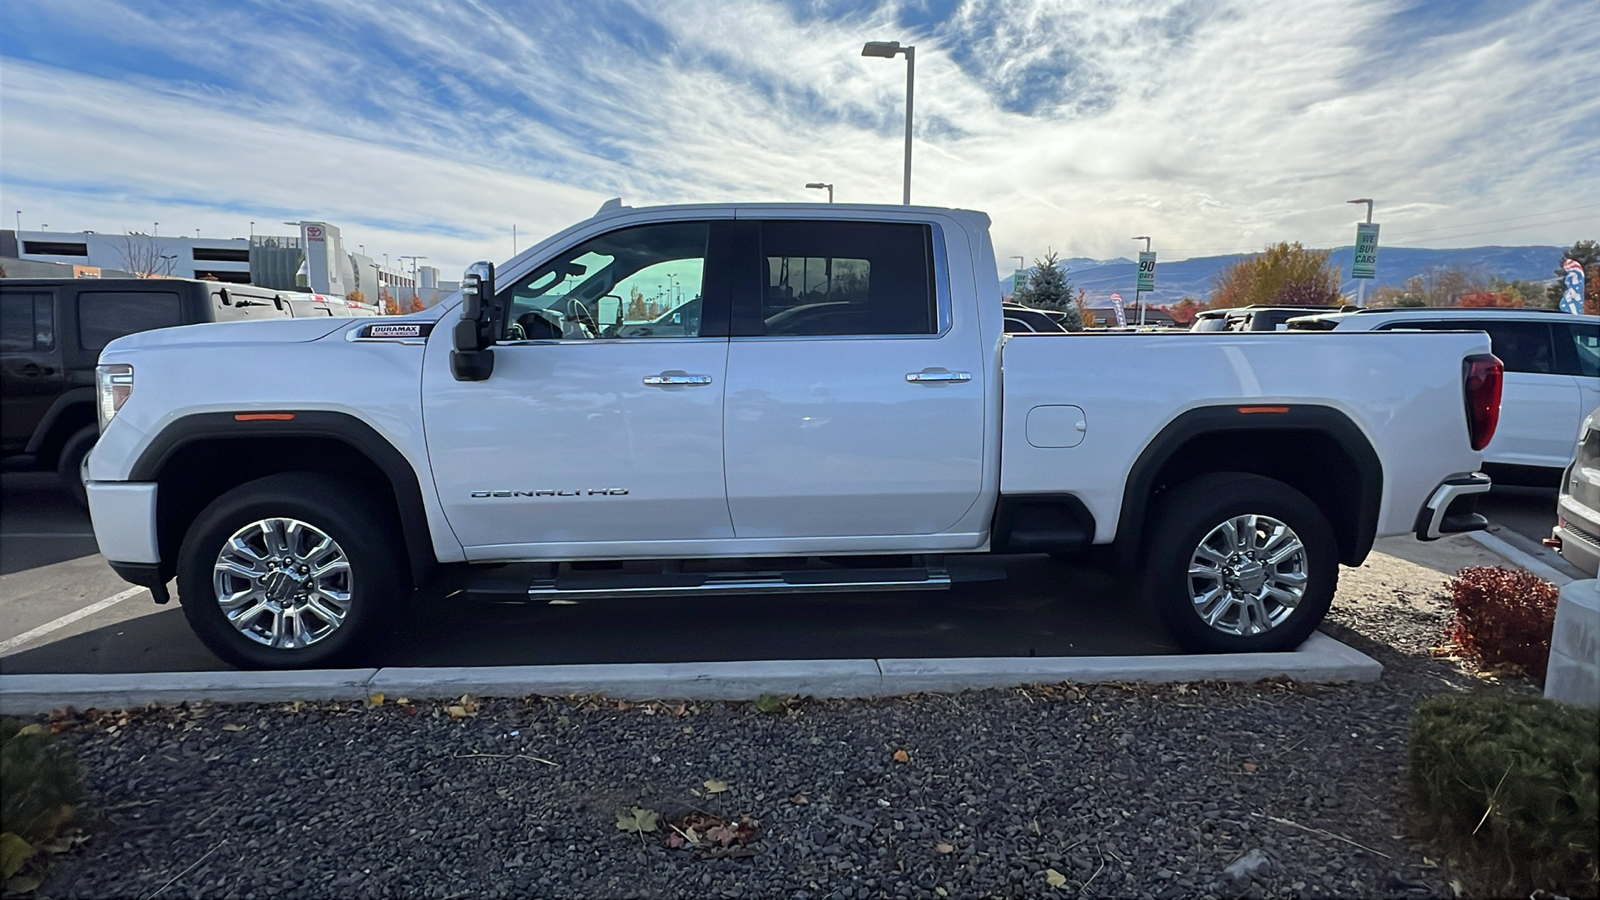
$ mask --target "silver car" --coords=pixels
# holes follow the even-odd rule
[[[1546,544],[1555,547],[1568,562],[1594,578],[1600,571],[1600,409],[1588,414],[1581,427],[1575,460],[1564,472],[1557,507],[1557,525]]]

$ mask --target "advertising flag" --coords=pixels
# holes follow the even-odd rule
[[[1582,265],[1575,260],[1567,259],[1563,264],[1565,271],[1563,280],[1564,290],[1560,302],[1560,309],[1571,314],[1583,314],[1586,273]]]
[[[1371,280],[1375,278],[1375,274],[1379,227],[1378,223],[1362,223],[1357,225],[1357,232],[1351,278]]]
[[[1139,253],[1138,268],[1136,287],[1137,291],[1153,291],[1155,274],[1156,258],[1156,253],[1152,251],[1144,251]]]
[[[1127,323],[1124,308],[1124,304],[1123,299],[1119,293],[1113,293],[1109,296],[1112,301],[1114,308],[1118,327],[1125,327]]]

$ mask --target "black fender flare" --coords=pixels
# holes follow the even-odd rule
[[[1263,403],[1200,407],[1186,411],[1169,422],[1143,450],[1131,468],[1125,484],[1116,537],[1119,561],[1128,564],[1145,530],[1151,498],[1157,488],[1156,478],[1182,447],[1195,438],[1212,434],[1295,431],[1317,433],[1331,438],[1354,463],[1359,482],[1356,488],[1356,511],[1352,541],[1341,555],[1345,565],[1358,565],[1372,549],[1382,502],[1384,476],[1382,464],[1369,439],[1346,414],[1330,407],[1311,404],[1273,404]]]
[[[267,411],[252,410],[193,414],[177,419],[162,430],[137,458],[130,471],[128,481],[155,481],[172,455],[189,444],[214,439],[315,437],[342,441],[367,457],[390,484],[414,584],[421,585],[430,575],[437,562],[419,480],[413,467],[392,443],[364,421],[352,415],[336,411],[287,409]]]
[[[95,423],[94,405],[96,401],[96,392],[94,387],[75,387],[66,391],[54,400],[41,419],[25,449],[26,453],[37,454],[49,444],[63,444],[71,435],[58,435],[54,433],[58,424],[71,408],[85,405],[90,411],[90,425]]]

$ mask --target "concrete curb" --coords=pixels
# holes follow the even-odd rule
[[[60,707],[111,709],[137,707],[154,702],[282,702],[292,700],[361,700],[378,691],[389,697],[440,698],[464,695],[509,697],[599,694],[620,699],[751,700],[763,694],[848,698],[887,697],[916,692],[944,692],[1043,683],[1129,681],[1156,683],[1203,681],[1251,682],[1276,676],[1309,683],[1376,681],[1383,671],[1378,662],[1319,631],[1292,653],[1107,657],[811,660],[538,666],[310,670],[294,672],[215,672],[93,675],[0,675],[0,715],[39,715]]]
[[[1560,571],[1533,555],[1518,548],[1503,538],[1485,531],[1468,532],[1469,537],[1487,549],[1505,559],[1509,562],[1561,587],[1575,580],[1570,576]]]

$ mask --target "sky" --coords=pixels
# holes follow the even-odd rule
[[[916,46],[913,202],[987,211],[1002,270],[1009,255],[1107,258],[1132,255],[1146,233],[1163,259],[1252,251],[1284,239],[1322,248],[1350,244],[1362,210],[1343,201],[1372,196],[1386,246],[1564,245],[1600,235],[1600,3],[1519,0],[964,0],[724,0],[554,0],[508,4],[471,0],[189,1],[5,0],[0,10],[0,227],[60,230],[195,232],[214,237],[295,232],[283,220],[320,219],[341,226],[348,250],[424,256],[451,276],[475,259],[502,260],[541,237],[590,215],[611,196],[633,206],[689,202],[826,200],[805,182],[833,182],[839,202],[900,202],[906,63],[859,55],[864,40],[895,40]]]

